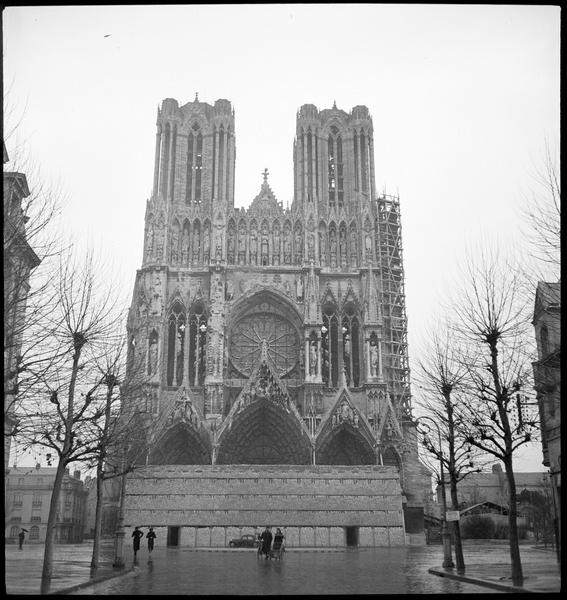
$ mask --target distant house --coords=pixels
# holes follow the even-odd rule
[[[485,502],[490,502],[497,506],[508,507],[508,484],[506,476],[499,464],[494,464],[491,472],[471,473],[458,484],[458,496],[461,510]],[[516,491],[518,495],[524,490],[531,492],[542,492],[547,486],[546,473],[541,472],[515,473]],[[441,496],[440,486],[437,486],[437,495],[439,503]]]
[[[27,529],[28,533],[26,538],[29,543],[43,543],[45,539],[51,498],[56,472],[56,468],[41,467],[38,463],[35,467],[12,467],[7,477],[5,492],[6,501],[5,510],[5,538],[7,542],[15,542],[22,528]],[[63,479],[57,515],[55,541],[59,543],[78,543],[83,541],[83,534],[85,525],[87,492],[78,470],[71,476],[67,468]]]

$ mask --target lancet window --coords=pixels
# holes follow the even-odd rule
[[[348,387],[358,387],[360,382],[360,332],[359,321],[354,304],[350,303],[345,306],[343,313],[342,322],[343,356],[345,375]]]
[[[202,302],[196,302],[192,308],[189,321],[189,382],[191,386],[202,386],[205,381],[207,329],[207,317],[205,308]]]
[[[323,325],[321,330],[322,336],[322,376],[324,384],[328,387],[337,387],[339,380],[339,355],[338,350],[339,346],[338,342],[339,338],[339,321],[336,308],[333,304],[327,304],[323,310]]]
[[[200,204],[201,200],[201,181],[202,159],[202,135],[198,125],[194,124],[188,136],[187,165],[187,179],[185,200],[186,204]]]
[[[329,205],[334,207],[336,202],[339,208],[343,206],[344,199],[343,180],[344,182],[343,171],[343,163],[342,140],[341,136],[337,135],[339,130],[334,125],[331,129],[331,133],[328,138],[328,176],[329,198]]]
[[[185,340],[186,318],[184,307],[180,301],[176,301],[172,307],[168,319],[168,350],[167,373],[167,386],[178,386],[182,385],[183,379],[184,352],[185,348]]]
[[[168,178],[169,166],[169,160],[171,136],[170,126],[168,122],[165,127],[165,131],[162,137],[162,148],[161,155],[162,159],[161,172],[161,194],[165,200],[167,193]]]

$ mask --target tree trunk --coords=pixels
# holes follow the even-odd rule
[[[53,568],[53,553],[54,537],[56,525],[57,511],[61,488],[67,462],[72,450],[72,441],[74,410],[74,394],[78,370],[78,365],[83,343],[79,343],[75,342],[75,351],[73,357],[73,361],[68,396],[67,414],[64,420],[65,428],[65,436],[63,444],[63,448],[60,455],[53,487],[47,526],[41,584],[41,594],[48,593],[51,581]]]
[[[54,541],[57,522],[57,510],[59,502],[63,478],[65,473],[66,463],[60,458],[56,471],[51,498],[45,540],[43,565],[41,581],[41,594],[45,594],[49,592],[53,570]]]
[[[107,390],[105,408],[105,417],[101,442],[101,449],[97,461],[97,488],[93,550],[91,565],[91,569],[97,569],[99,556],[101,532],[102,513],[104,482],[104,465],[107,454],[108,432],[110,427],[113,389],[116,383],[116,377],[109,373],[106,378]]]
[[[102,458],[100,458],[97,465],[96,494],[96,499],[95,522],[94,533],[93,548],[91,564],[91,569],[97,569],[98,566],[100,547],[102,512],[103,496],[103,471]]]
[[[521,585],[523,581],[523,574],[519,546],[519,537],[517,523],[517,502],[514,474],[512,468],[512,461],[511,458],[504,462],[508,485],[509,509],[508,521],[509,529],[509,535],[510,553],[512,569],[512,580],[515,585]]]
[[[453,522],[454,541],[455,551],[455,556],[457,571],[459,573],[465,573],[465,566],[460,529],[460,523],[458,520]],[[453,476],[450,477],[450,488],[452,507],[453,511],[458,511],[459,507],[456,482]]]

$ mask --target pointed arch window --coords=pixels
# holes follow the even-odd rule
[[[206,353],[207,331],[207,317],[204,306],[202,302],[197,302],[193,307],[191,311],[189,323],[189,382],[191,386],[203,386],[206,373]]]
[[[183,372],[185,340],[186,317],[184,308],[180,302],[175,302],[170,312],[168,319],[168,351],[167,374],[167,386],[180,386],[183,382]]]
[[[328,177],[329,199],[329,206],[334,206],[336,202],[339,208],[343,206],[344,199],[343,180],[343,162],[342,139],[336,126],[332,126],[327,142],[328,148]]]
[[[549,335],[547,325],[542,325],[540,332],[540,338],[541,354],[542,358],[546,357],[549,353]]]
[[[343,360],[344,362],[345,375],[348,387],[358,387],[360,382],[360,332],[359,321],[356,309],[351,302],[345,306],[342,317]]]
[[[161,153],[162,157],[161,180],[161,193],[163,198],[165,199],[167,195],[168,178],[169,168],[169,160],[171,137],[170,126],[168,122],[165,127],[165,132],[162,138],[162,151]]]
[[[326,387],[338,387],[339,375],[338,332],[339,322],[336,308],[333,304],[328,304],[324,307],[323,314],[323,326],[321,330],[322,336],[322,375],[323,381]]]
[[[199,126],[195,123],[192,127],[188,137],[187,170],[186,204],[201,204],[201,183],[202,161],[202,134]]]

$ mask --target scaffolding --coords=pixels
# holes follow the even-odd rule
[[[380,269],[381,295],[381,304],[383,319],[383,359],[384,373],[394,406],[399,420],[411,417],[410,371],[409,366],[407,338],[407,322],[405,306],[404,273],[403,269],[401,223],[398,197],[383,195],[376,200],[376,229],[378,258]]]

